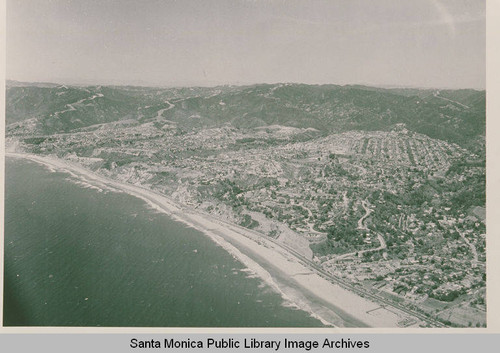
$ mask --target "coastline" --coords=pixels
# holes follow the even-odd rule
[[[128,184],[98,175],[78,165],[57,158],[20,153],[6,153],[6,157],[24,158],[46,166],[53,171],[60,170],[93,185],[104,186],[113,190],[119,190],[141,199],[157,210],[205,234],[236,258],[274,289],[281,294],[285,302],[307,312],[327,325],[342,327],[398,327],[398,322],[409,316],[393,308],[387,308],[360,296],[322,277],[310,266],[283,246],[267,238],[245,228],[214,219],[208,215],[180,206],[166,196],[140,186]]]

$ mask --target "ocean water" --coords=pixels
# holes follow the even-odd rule
[[[4,272],[4,326],[78,326],[137,327],[317,327],[323,325],[307,313],[287,305],[279,294],[250,272],[238,261],[204,234],[152,209],[143,201],[125,193],[86,187],[67,173],[50,171],[45,167],[27,160],[7,158],[6,169]]]

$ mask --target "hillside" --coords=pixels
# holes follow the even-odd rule
[[[143,187],[167,196],[180,205],[222,221],[250,229],[283,244],[313,261],[325,271],[359,288],[364,288],[381,301],[388,301],[419,312],[446,325],[463,326],[485,326],[486,246],[485,193],[485,92],[462,90],[381,89],[376,87],[290,84],[176,88],[114,87],[71,87],[42,84],[33,85],[16,83],[7,89],[7,150],[60,158],[112,179]]]
[[[12,83],[8,82],[6,97],[6,116],[9,133],[16,133],[24,120],[30,120],[33,134],[48,134],[71,131],[99,124],[125,120],[140,123],[156,120],[161,124],[177,123],[184,130],[230,125],[237,128],[248,128],[278,125],[300,128],[313,128],[330,133],[335,133],[353,130],[388,131],[402,123],[410,130],[436,138],[464,145],[485,134],[485,92],[470,90],[440,90],[390,89],[356,86],[286,84],[264,84],[238,87],[228,86],[209,88],[157,88],[100,86],[78,87]]]

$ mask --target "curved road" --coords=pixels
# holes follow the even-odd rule
[[[285,244],[279,242],[258,232],[217,219],[216,222],[233,228],[244,230],[240,234],[255,242],[255,239],[244,233],[248,232],[264,240],[269,241],[286,251],[287,253],[312,271],[316,273],[323,278],[331,282],[364,298],[366,298],[383,307],[391,307],[407,314],[436,327],[447,327],[438,321],[428,317],[421,313],[405,307],[364,289],[351,285],[348,281],[327,272],[315,263]],[[214,217],[182,206],[171,200],[165,195],[149,189],[143,186],[133,185],[96,174],[79,166],[73,165],[72,169],[90,178],[106,184],[110,182],[120,186],[126,190],[131,191],[131,194],[150,200],[152,194],[160,195],[173,215],[180,213],[192,212],[209,217],[213,222]],[[15,157],[16,155],[37,161],[47,161],[47,158],[15,153],[8,153]],[[70,167],[67,161],[63,161],[66,166]]]

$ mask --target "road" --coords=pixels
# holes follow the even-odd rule
[[[376,248],[369,249],[363,250],[361,250],[349,253],[346,253],[334,258],[333,261],[336,262],[343,259],[355,256],[361,256],[365,253],[375,252],[386,249],[387,247],[385,240],[381,234],[380,233],[376,233],[378,240],[380,244],[381,245]]]
[[[365,224],[364,223],[365,219],[374,211],[366,206],[366,202],[364,199],[361,204],[365,211],[366,212],[364,216],[361,217],[358,221],[358,225],[357,229],[364,230],[369,230]]]
[[[265,237],[259,232],[226,222],[222,220],[217,220],[222,224],[247,231],[274,243],[285,250],[294,257],[309,268],[325,279],[363,297],[371,300],[383,306],[387,307],[387,306],[395,308],[409,315],[417,318],[435,327],[447,327],[446,325],[421,313],[405,307],[399,304],[359,287],[355,287],[347,281],[339,277],[329,273],[315,263],[285,244],[278,242],[277,240],[270,237]],[[386,248],[386,242],[381,234],[377,233],[377,236],[381,246],[375,249],[364,250],[366,251],[378,251]],[[245,232],[240,233],[245,236]],[[368,209],[364,206],[365,210]]]
[[[157,112],[157,119],[159,119],[163,118],[162,115],[165,111],[169,110],[175,107],[175,105],[171,103],[167,100],[163,103],[165,103],[169,105],[167,108],[162,109]]]
[[[313,233],[323,235],[327,235],[327,233],[325,232],[320,232],[314,229],[313,228],[314,224],[309,222],[307,222],[308,228],[309,226],[309,231]],[[301,202],[296,205],[300,206],[308,212],[309,219],[312,220],[313,214],[311,210]]]
[[[315,263],[309,260],[299,253],[285,244],[280,243],[269,237],[264,238],[274,243],[284,249],[309,268],[325,279],[346,289],[383,306],[388,306],[399,310],[409,315],[417,318],[435,327],[448,327],[439,321],[438,321],[428,317],[423,314],[403,306],[359,287],[355,287],[345,280],[337,276],[331,274],[327,272]],[[248,229],[228,223],[224,221],[218,221],[224,224],[243,229],[248,231]],[[252,230],[249,231],[263,238],[262,234]]]
[[[464,241],[469,247],[471,251],[472,255],[473,253],[472,267],[476,267],[478,263],[478,254],[476,248],[465,236],[465,234],[458,229],[456,225],[455,228],[455,229],[460,235]]]
[[[436,327],[447,327],[438,321],[428,317],[421,313],[405,307],[360,287],[355,287],[347,281],[339,277],[329,273],[315,263],[287,245],[253,230],[248,229],[216,218],[211,215],[180,205],[165,195],[139,185],[131,185],[127,183],[111,179],[97,174],[77,165],[63,161],[64,168],[68,168],[83,176],[107,185],[120,188],[131,193],[131,194],[156,203],[156,199],[153,195],[158,195],[162,197],[162,207],[166,206],[170,214],[179,215],[182,219],[182,215],[188,213],[203,215],[211,220],[234,229],[239,229],[243,230],[239,234],[253,241],[257,241],[254,236],[263,240],[271,242],[301,263],[309,269],[330,282],[378,304],[383,307],[391,307],[423,321]],[[14,156],[19,155],[37,161],[42,161],[45,165],[48,159],[35,156],[31,157],[14,153],[8,154]],[[56,167],[61,168],[56,163]]]
[[[77,109],[73,106],[75,105],[83,103],[85,101],[89,100],[89,101],[93,100],[97,98],[103,97],[103,94],[101,93],[96,93],[96,94],[88,98],[85,98],[78,101],[74,103],[68,104],[67,103],[65,107],[67,107],[69,108],[62,111],[55,112],[54,114],[57,118],[60,114],[71,111],[76,111]]]
[[[463,107],[463,108],[470,109],[470,107],[466,105],[456,101],[443,97],[439,95],[440,91],[437,91],[433,93],[434,97],[442,99],[459,105]]]

